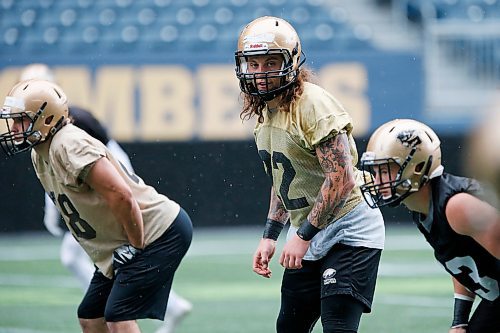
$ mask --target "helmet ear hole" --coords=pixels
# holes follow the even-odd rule
[[[52,115],[48,117],[45,119],[45,125],[50,125],[50,124],[52,121],[54,117],[54,115]]]
[[[420,163],[416,165],[415,170],[415,172],[420,173],[424,167],[425,163],[425,161],[424,161],[420,162]]]

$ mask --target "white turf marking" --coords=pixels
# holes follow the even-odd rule
[[[33,249],[9,247],[9,250],[3,249],[0,245],[0,261],[23,261],[46,260],[53,260],[59,258],[59,253],[57,248],[41,248],[34,251]]]
[[[406,250],[430,250],[431,248],[429,244],[425,240],[422,235],[420,235],[418,229],[414,235],[389,235],[386,237],[385,250],[393,250],[397,251]]]
[[[196,232],[187,257],[223,256],[238,255],[247,255],[251,257],[258,243],[260,231],[255,233],[255,229],[243,230],[237,229],[232,238],[228,229],[221,233],[211,230]],[[21,241],[16,241],[16,236],[0,237],[0,261],[25,261],[48,260],[59,260],[59,240],[46,236],[36,236],[32,239],[44,239],[44,242],[34,244],[25,237],[20,237]],[[413,295],[375,295],[375,302],[382,304],[409,307],[415,307],[422,311],[428,308],[434,309],[434,315],[439,316],[446,311],[446,316],[452,306],[450,299],[445,297],[417,296]],[[42,287],[69,288],[81,288],[73,277],[60,275],[42,276],[37,276],[17,274],[6,274],[6,272],[0,272],[0,286],[31,286],[35,284]],[[388,276],[405,277],[446,275],[443,269],[430,257],[430,261],[419,263],[395,263],[382,260],[379,270],[379,276]],[[385,251],[409,251],[426,250],[431,251],[430,247],[417,231],[413,234],[388,234]],[[0,333],[50,333],[46,331],[0,327]],[[280,237],[278,248],[282,248],[284,241],[284,237]]]
[[[17,328],[1,327],[0,328],[0,333],[51,333],[51,331],[34,330],[30,329]]]
[[[234,228],[236,229],[234,238],[227,236],[228,230],[219,233],[212,231],[205,230],[197,231],[194,236],[192,244],[187,255],[195,257],[202,256],[233,255],[253,255],[258,243],[258,237],[250,237],[256,234],[253,227],[247,230],[240,228]],[[60,240],[46,236],[31,236],[34,238],[39,237],[48,239],[48,243],[37,245],[35,251],[33,246],[28,243],[17,244],[11,241],[17,236],[12,236],[8,238],[10,244],[5,244],[0,237],[0,261],[21,261],[44,260],[57,260],[59,257],[59,244]],[[388,235],[386,241],[385,251],[422,250],[430,250],[430,247],[416,230],[414,235]],[[278,249],[283,247],[284,238],[282,234],[279,240]],[[217,240],[218,236],[222,236],[222,238]]]
[[[384,295],[379,295],[375,294],[375,298],[377,303],[389,305],[400,305],[429,308],[427,307],[440,308],[448,308],[452,307],[453,303],[453,299],[446,297],[435,297],[421,296],[399,295],[392,295],[388,296]]]
[[[52,287],[56,288],[60,287],[65,288],[80,288],[80,284],[78,282],[75,278],[71,276],[55,275],[51,275],[43,276],[39,275],[35,276],[26,274],[8,274],[2,273],[0,276],[0,286],[8,286],[6,285],[14,286],[35,286]]]
[[[404,277],[427,276],[446,276],[448,275],[442,267],[435,261],[431,262],[415,263],[410,264],[398,263],[397,264],[393,263],[384,262],[383,258],[380,264],[378,274],[379,276],[396,277]]]

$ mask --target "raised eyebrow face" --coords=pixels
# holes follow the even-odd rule
[[[249,56],[247,60],[247,62],[251,64],[270,63],[275,63],[281,65],[282,61],[283,61],[283,57],[279,55],[262,55],[258,56]]]

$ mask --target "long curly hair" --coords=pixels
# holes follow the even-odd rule
[[[302,95],[304,88],[304,82],[312,82],[316,80],[315,75],[312,70],[304,66],[300,70],[299,74],[295,83],[291,88],[282,93],[280,105],[280,109],[286,112],[289,112],[290,106]],[[264,120],[263,113],[266,103],[262,98],[241,92],[241,96],[243,100],[243,108],[240,113],[240,117],[243,121],[251,119],[253,116],[257,116],[258,123],[262,123]]]

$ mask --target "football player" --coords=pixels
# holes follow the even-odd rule
[[[384,244],[384,225],[381,213],[368,207],[362,197],[359,186],[363,174],[356,169],[357,153],[351,132],[353,128],[351,117],[339,102],[325,90],[312,82],[312,72],[302,66],[305,60],[299,37],[293,27],[283,19],[274,17],[261,17],[248,24],[239,35],[238,48],[235,54],[236,68],[244,104],[240,115],[242,119],[257,118],[254,134],[259,155],[272,184],[269,209],[262,237],[253,258],[253,271],[269,279],[272,273],[268,265],[276,251],[276,241],[285,224],[290,221],[286,243],[279,257],[279,263],[285,268],[281,290],[281,307],[277,320],[277,333],[310,333],[320,316],[324,332],[357,332],[362,313],[371,311],[380,257]]]
[[[500,96],[496,101],[491,112],[487,113],[485,117],[479,124],[474,127],[472,132],[468,135],[466,154],[464,155],[466,168],[469,174],[475,178],[491,186],[491,195],[495,196],[497,210],[500,209],[500,150],[497,145],[500,141],[500,113],[498,109],[500,105]]]
[[[148,318],[163,320],[174,274],[190,245],[192,237],[192,223],[186,212],[176,203],[143,182],[141,178],[123,166],[104,144],[70,122],[66,95],[61,88],[52,82],[36,79],[17,83],[6,96],[0,116],[6,123],[6,131],[0,135],[0,146],[9,157],[30,150],[34,170],[45,191],[55,203],[68,228],[97,267],[89,287],[78,309],[79,322],[84,333],[97,332],[140,332],[136,319]]]
[[[454,314],[449,333],[500,333],[500,304],[499,291],[500,265],[500,216],[498,210],[488,203],[481,186],[476,180],[457,176],[445,172],[441,162],[440,140],[431,128],[417,121],[409,119],[397,119],[384,124],[375,131],[368,142],[367,150],[361,158],[361,169],[370,173],[361,189],[370,207],[395,206],[401,203],[413,212],[414,221],[420,231],[434,250],[435,257],[452,277],[455,293]],[[469,318],[476,294],[481,300],[473,315]]]
[[[49,232],[56,237],[62,237],[62,241],[60,251],[60,258],[63,265],[78,279],[84,290],[87,289],[94,273],[95,267],[88,256],[78,242],[67,228],[63,225],[59,212],[47,193],[45,193],[44,224]],[[104,126],[87,110],[72,105],[69,109],[70,116],[72,123],[103,143],[117,159],[121,163],[130,171],[134,172],[130,159],[127,154],[123,149],[114,139],[110,138]],[[175,328],[192,309],[192,305],[190,302],[171,290],[163,324],[158,329],[156,333],[173,333]],[[53,72],[48,65],[41,63],[34,63],[24,67],[21,72],[19,81],[23,81],[31,79],[42,79],[55,82],[55,77]]]

